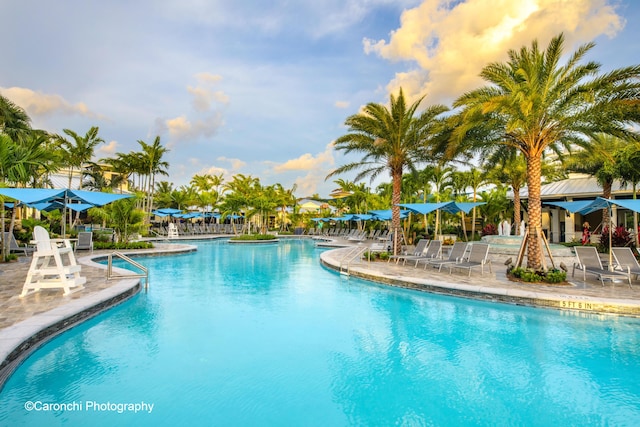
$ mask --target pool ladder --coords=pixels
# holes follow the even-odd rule
[[[108,255],[107,275],[107,279],[110,280],[113,278],[145,278],[145,290],[148,289],[148,285],[149,281],[148,276],[149,276],[148,269],[139,263],[135,261],[129,257],[118,251],[114,251],[114,252]],[[112,263],[113,259],[113,255],[123,260],[129,264],[139,269],[144,273],[141,274],[130,274],[118,275],[113,273],[113,267]]]
[[[369,248],[366,246],[355,246],[348,251],[342,259],[339,266],[339,270],[340,274],[348,276],[350,275],[350,266],[353,261],[359,259],[362,255]]]

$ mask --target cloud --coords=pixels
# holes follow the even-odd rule
[[[624,27],[625,21],[616,12],[615,7],[602,0],[578,0],[569,2],[562,0],[471,0],[453,3],[445,0],[424,0],[419,6],[402,12],[400,27],[391,33],[388,41],[363,39],[364,51],[392,61],[412,61],[418,68],[397,74],[387,87],[388,92],[396,92],[400,86],[412,98],[426,93],[431,102],[448,102],[465,92],[484,84],[479,75],[482,68],[490,62],[506,60],[508,50],[530,45],[532,40],[537,39],[540,46],[544,48],[552,37],[563,31],[566,36],[566,51],[572,51],[579,45],[592,40],[603,34],[611,38]]]
[[[224,125],[224,121],[221,112],[216,112],[205,118],[196,120],[192,122],[184,115],[174,118],[165,120],[159,127],[168,130],[172,142],[181,141],[189,141],[203,137],[211,137],[215,135],[220,127]]]
[[[347,101],[336,101],[334,105],[336,105],[334,106],[341,109],[345,109],[349,107],[350,105],[351,104]]]
[[[216,160],[230,163],[232,168],[231,172],[236,172],[240,170],[247,165],[247,163],[239,159],[223,157],[222,155],[222,157],[218,157]]]
[[[187,90],[193,97],[192,102],[193,108],[197,111],[202,112],[206,112],[210,110],[211,106],[214,101],[223,104],[229,104],[229,96],[222,91],[212,89],[212,85],[216,84],[222,80],[222,76],[204,72],[195,74],[199,86],[188,86]]]
[[[325,151],[319,153],[314,156],[310,153],[306,153],[294,159],[289,160],[281,164],[276,164],[273,168],[274,172],[281,173],[292,171],[308,171],[313,170],[326,169],[326,165],[330,166],[334,165],[333,148],[333,143],[327,145]]]
[[[46,94],[41,92],[37,92],[27,88],[16,87],[6,88],[0,87],[0,92],[6,97],[25,110],[29,116],[36,117],[40,117],[49,116],[54,114],[73,115],[78,115],[93,118],[105,119],[104,117],[91,111],[86,104],[80,102],[73,104],[68,101],[61,96],[56,94]]]
[[[117,141],[113,140],[108,143],[100,146],[97,150],[100,153],[104,155],[111,155],[115,154],[119,145]]]

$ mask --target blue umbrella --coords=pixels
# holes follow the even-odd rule
[[[61,189],[20,188],[19,188],[0,188],[0,195],[6,196],[17,200],[25,204],[30,205],[56,202],[61,204],[63,208],[63,218],[65,217],[67,207],[75,203],[88,204],[95,206],[102,206],[120,199],[132,197],[132,195],[87,191],[83,190]],[[64,235],[66,231],[66,221],[62,221],[62,234]]]
[[[454,213],[463,212],[468,213],[474,207],[485,204],[485,202],[460,202],[448,201],[450,202],[430,203],[421,203],[401,204],[397,205],[419,214],[427,214],[437,210],[441,210],[450,213]]]
[[[556,206],[566,210],[571,213],[575,213],[583,209],[587,206],[594,202],[594,200],[583,200],[579,201],[572,201],[546,202],[543,204]]]
[[[374,218],[372,219],[383,221],[388,221],[392,219],[392,211],[389,209],[385,210],[372,210],[367,212],[372,215]],[[407,217],[408,217],[409,211],[407,210],[401,210],[400,213],[400,218],[403,219]]]

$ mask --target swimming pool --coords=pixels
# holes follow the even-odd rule
[[[262,246],[230,245],[223,242],[198,243],[198,252],[176,256],[138,259],[151,270],[151,289],[60,336],[33,353],[8,380],[0,394],[0,425],[310,425],[640,425],[640,320],[487,303],[380,286],[353,278],[347,279],[318,265],[319,251],[308,241],[295,240]]]

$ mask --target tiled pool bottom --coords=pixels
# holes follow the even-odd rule
[[[134,423],[140,425],[170,424],[188,420],[193,424],[214,423],[255,424],[434,424],[479,425],[511,424],[546,425],[556,423],[615,424],[621,420],[638,420],[638,391],[631,371],[637,363],[638,320],[595,315],[567,316],[564,312],[486,303],[377,286],[318,268],[318,252],[285,243],[274,248],[277,252],[234,251],[223,244],[200,250],[201,259],[194,254],[160,262],[152,268],[158,277],[148,294],[142,294],[54,340],[24,364],[8,384],[0,399],[16,411],[15,422],[50,421],[44,412],[24,414],[24,401],[41,396],[63,396],[71,401],[143,401],[156,404],[152,414],[58,413],[58,424]]]

